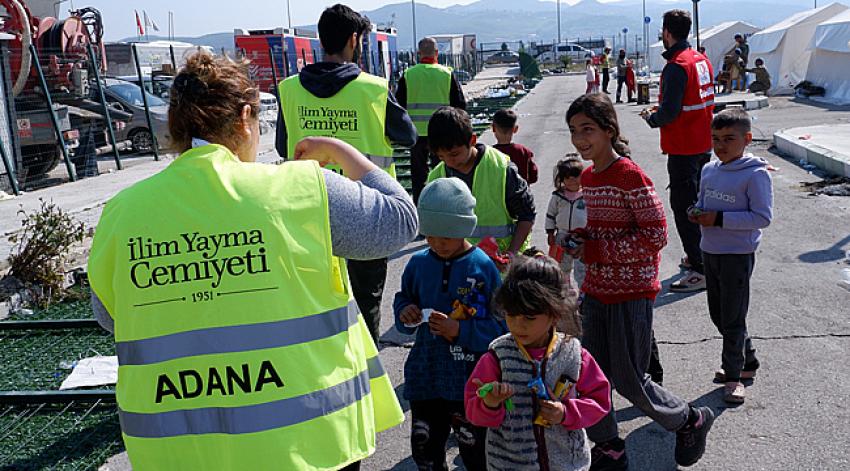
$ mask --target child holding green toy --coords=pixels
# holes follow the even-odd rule
[[[487,427],[487,461],[489,469],[533,470],[587,470],[590,466],[590,446],[583,429],[594,424],[607,414],[611,407],[609,383],[591,355],[582,348],[578,339],[581,325],[574,293],[569,289],[565,275],[556,261],[536,251],[533,257],[519,256],[514,259],[502,284],[495,294],[494,303],[504,312],[510,332],[491,343],[489,352],[480,359],[466,384],[465,395],[467,419],[476,426]],[[562,326],[567,332],[557,332],[556,325]]]

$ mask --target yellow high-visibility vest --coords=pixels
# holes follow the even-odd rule
[[[302,86],[298,75],[292,76],[279,83],[279,91],[287,134],[288,148],[288,155],[293,157],[296,144],[305,137],[317,136],[337,138],[348,143],[365,155],[374,163],[394,177],[396,176],[393,160],[393,149],[385,133],[387,100],[389,92],[388,84],[385,79],[361,72],[357,78],[347,84],[333,96],[326,98],[318,98]],[[338,166],[330,165],[326,168],[342,173]]]
[[[472,244],[476,244],[485,237],[491,236],[495,238],[501,251],[507,251],[516,230],[516,221],[511,216],[506,205],[506,188],[507,172],[510,161],[510,157],[490,146],[486,146],[486,150],[480,160],[474,171],[472,193],[476,200],[475,214],[478,220],[478,224],[472,237],[468,239]],[[445,162],[441,162],[429,173],[428,182],[446,177]],[[527,248],[527,240],[522,245],[520,250]]]
[[[450,104],[450,95],[452,79],[452,72],[451,68],[436,64],[424,64],[420,63],[406,70],[404,74],[407,96],[407,111],[417,130],[419,136],[423,137],[428,135],[427,129],[430,118],[437,109]]]
[[[321,170],[315,162],[293,162],[278,166],[242,163],[224,146],[206,145],[185,152],[165,170],[122,191],[106,205],[96,231],[88,266],[91,287],[113,317],[119,368],[116,392],[124,442],[134,470],[333,470],[364,458],[375,451],[375,433],[403,422],[403,414],[364,321],[352,299],[345,263],[332,254],[327,192]]]

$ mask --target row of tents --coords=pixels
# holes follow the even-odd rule
[[[840,3],[833,3],[825,6],[797,13],[765,29],[761,29],[741,21],[730,21],[700,31],[700,44],[706,48],[706,55],[718,71],[722,64],[724,56],[735,47],[734,35],[738,33],[749,37],[749,66],[752,67],[756,58],[762,58],[771,76],[772,86],[768,94],[775,95],[794,93],[794,87],[805,80],[825,89],[824,97],[815,98],[829,103],[841,105],[850,104],[850,7]],[[650,47],[650,70],[657,72],[663,68],[665,62],[661,56],[663,45],[659,42]]]

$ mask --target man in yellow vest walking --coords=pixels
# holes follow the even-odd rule
[[[385,79],[362,72],[357,64],[361,56],[363,37],[370,31],[371,25],[368,19],[344,5],[338,4],[324,10],[318,23],[319,37],[324,53],[322,62],[308,65],[298,74],[282,81],[278,87],[283,111],[278,119],[276,148],[281,156],[292,156],[296,143],[308,136],[334,137],[349,143],[380,167],[395,177],[392,144],[410,147],[416,141],[416,130],[407,113],[395,100]],[[375,260],[348,260],[348,269],[354,296],[376,342],[379,336],[380,308],[387,270],[387,258]],[[341,171],[338,167],[328,166],[336,171]]]
[[[400,105],[406,108],[417,129],[418,137],[416,144],[411,150],[411,169],[413,202],[418,202],[418,197],[425,185],[427,174],[438,163],[438,159],[432,154],[428,145],[428,123],[431,116],[439,108],[446,105],[466,110],[466,100],[460,84],[453,75],[451,68],[438,64],[438,51],[436,39],[427,36],[418,42],[419,64],[407,69],[398,84],[396,96]]]

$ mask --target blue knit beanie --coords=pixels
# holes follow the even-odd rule
[[[471,236],[476,228],[477,218],[474,212],[476,200],[465,183],[456,177],[436,179],[423,189],[418,200],[418,211],[421,235],[450,238],[466,238]]]

